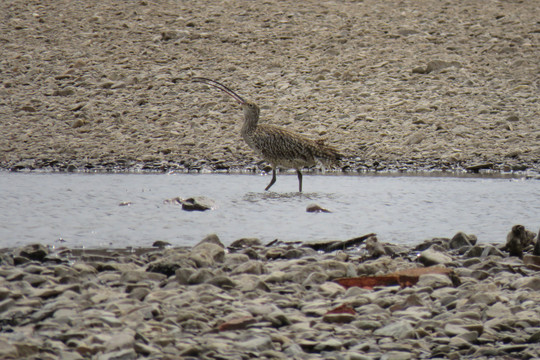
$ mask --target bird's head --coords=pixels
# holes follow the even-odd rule
[[[252,117],[258,118],[259,116],[260,110],[258,106],[254,103],[252,102],[246,101],[241,104],[244,114],[245,118],[254,118]]]

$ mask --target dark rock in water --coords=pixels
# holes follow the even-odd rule
[[[156,240],[152,245],[154,247],[163,248],[171,245],[170,243],[165,241],[160,240]]]
[[[15,253],[17,257],[18,256],[26,258],[31,260],[42,261],[49,252],[49,250],[44,246],[40,244],[31,244],[18,249]]]
[[[201,196],[192,197],[185,199],[178,197],[173,198],[164,200],[163,203],[166,204],[176,205],[181,204],[183,210],[190,211],[203,211],[210,210],[215,208],[215,202],[207,197]]]
[[[323,208],[317,204],[311,204],[307,206],[306,211],[310,213],[321,213],[319,212],[328,213],[332,212],[327,209]]]
[[[476,236],[474,235],[468,235],[462,232],[458,232],[449,242],[448,244],[450,249],[458,249],[464,246],[472,246],[476,244],[477,240]]]
[[[186,199],[181,200],[182,205],[182,209],[188,211],[203,211],[210,210],[215,208],[215,203],[210,199],[205,197],[199,196],[201,197],[193,197]]]

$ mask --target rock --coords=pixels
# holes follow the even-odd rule
[[[210,199],[206,197],[200,196],[196,196],[198,197],[193,197],[185,199],[181,199],[180,201],[182,205],[182,209],[188,211],[203,211],[210,210],[215,208],[215,202]]]
[[[188,279],[188,284],[201,284],[206,282],[210,280],[215,276],[213,272],[207,268],[203,268],[196,271],[192,274],[190,276]]]
[[[184,265],[185,266],[186,265],[179,262],[173,262],[165,260],[163,261],[159,261],[158,259],[158,261],[148,264],[146,271],[149,272],[162,274],[166,276],[167,277],[174,275],[178,269]]]
[[[218,275],[213,277],[206,281],[208,283],[224,289],[230,289],[236,287],[236,283],[227,276],[222,275]]]
[[[126,329],[123,332],[112,335],[108,341],[104,344],[106,352],[111,352],[116,350],[125,349],[132,349],[135,343],[134,332]]]
[[[164,280],[168,277],[166,275],[153,272],[144,271],[137,270],[127,271],[123,272],[119,280],[124,283],[138,283],[144,281],[152,281],[159,282]]]
[[[428,62],[428,63],[426,67],[426,73],[430,73],[435,71],[439,71],[450,67],[454,67],[458,68],[462,66],[461,65],[460,63],[456,61],[449,61],[451,62],[440,60],[435,60]]]
[[[539,232],[536,238],[536,243],[533,250],[533,255],[538,256],[540,256],[540,229]]]
[[[536,270],[540,270],[540,256],[534,255],[526,255],[523,257],[523,261],[525,265],[530,268]],[[1,287],[0,290],[0,299],[2,298],[1,293]]]
[[[450,286],[454,286],[451,280],[447,275],[439,274],[426,274],[419,277],[419,281],[416,285],[420,287],[427,286],[425,287],[430,287],[433,289]]]
[[[96,358],[98,360],[124,360],[137,359],[137,355],[134,349],[125,349],[121,350],[115,351],[101,355]]]
[[[530,289],[534,291],[540,291],[540,276],[529,276],[527,277],[523,277],[519,279],[518,279],[512,283],[512,287],[516,289]]]
[[[223,263],[225,256],[225,252],[223,246],[210,242],[202,242],[192,248],[189,258],[194,261],[197,267],[212,267],[219,263]]]
[[[426,266],[441,265],[448,264],[452,262],[452,258],[438,251],[434,250],[430,248],[421,252],[419,259],[420,262]]]
[[[231,254],[226,254],[225,257],[223,264],[223,267],[227,269],[234,269],[236,266],[249,262],[250,260],[249,256],[245,254],[235,253]]]
[[[175,277],[178,283],[185,285],[189,284],[189,279],[191,276],[195,271],[194,269],[188,268],[180,268],[175,271]]]
[[[269,336],[254,336],[249,339],[244,341],[238,342],[236,345],[241,348],[250,351],[257,351],[259,352],[267,350],[273,350],[274,348],[271,337]]]
[[[340,313],[336,314],[326,314],[324,315],[322,320],[325,322],[332,323],[338,323],[342,324],[345,323],[349,323],[355,320],[356,316],[352,314],[344,313]]]
[[[164,248],[170,246],[172,244],[166,241],[158,240],[151,245],[154,247],[160,248]]]
[[[42,261],[45,257],[45,256],[49,254],[49,250],[44,246],[40,244],[31,244],[18,249],[15,253],[19,256],[24,257],[31,260]]]
[[[381,328],[375,330],[374,334],[378,336],[386,336],[391,337],[397,340],[408,339],[414,338],[415,332],[413,327],[409,321],[404,320],[400,320],[389,324]]]
[[[464,246],[470,246],[468,247],[475,245],[477,240],[476,236],[472,235],[470,236],[462,232],[458,232],[450,241],[449,244],[449,248],[452,249],[458,249]]]
[[[306,209],[306,212],[311,213],[330,213],[331,211],[322,207],[317,204],[309,204]]]
[[[234,268],[231,274],[235,275],[238,274],[249,274],[260,275],[266,273],[267,273],[267,271],[264,265],[261,261],[254,260],[250,260],[248,261],[243,263]]]
[[[247,248],[259,246],[262,246],[262,242],[257,238],[241,238],[231,243],[230,248],[235,248],[233,249],[240,248]]]

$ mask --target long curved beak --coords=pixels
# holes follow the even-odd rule
[[[192,78],[193,83],[194,82],[200,82],[214,87],[221,90],[235,99],[238,103],[243,104],[247,103],[246,102],[243,98],[230,89],[224,85],[216,81],[207,78],[199,77],[196,77]]]

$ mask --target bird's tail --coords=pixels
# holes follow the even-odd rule
[[[323,139],[315,140],[316,145],[314,153],[315,158],[319,161],[325,165],[338,165],[343,156],[337,149],[329,145],[327,145]]]

